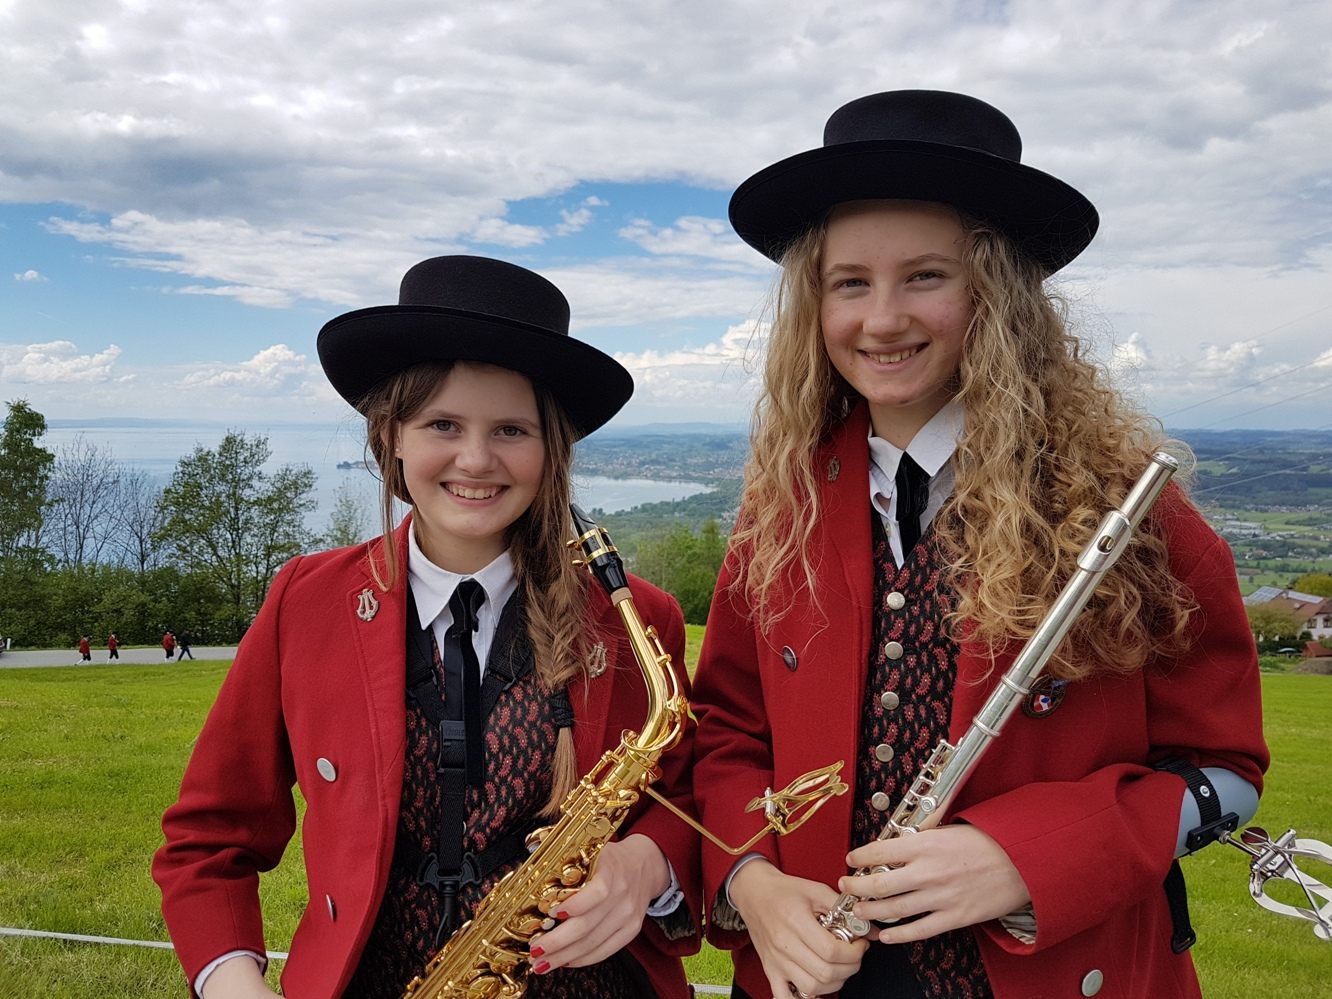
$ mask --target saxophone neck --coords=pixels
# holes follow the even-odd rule
[[[619,612],[644,680],[647,702],[647,710],[643,726],[632,747],[642,751],[663,751],[678,740],[683,712],[683,705],[675,675],[671,668],[671,656],[666,653],[654,628],[644,624],[627,587],[610,595]]]

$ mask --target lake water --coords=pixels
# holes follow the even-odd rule
[[[365,458],[362,443],[362,424],[350,420],[341,424],[282,424],[236,428],[251,437],[265,435],[273,456],[266,469],[271,471],[284,464],[305,464],[317,474],[314,497],[319,506],[307,519],[308,526],[317,533],[325,530],[337,491],[344,483],[362,500],[376,523],[379,484],[365,468],[340,469],[337,464],[359,462]],[[200,423],[170,423],[123,421],[59,421],[52,421],[40,445],[54,452],[73,443],[79,434],[122,467],[140,467],[165,486],[179,461],[199,446],[215,450],[229,428],[224,426]],[[682,499],[708,490],[710,486],[696,482],[625,479],[575,475],[575,498],[581,506],[615,512],[645,503]]]

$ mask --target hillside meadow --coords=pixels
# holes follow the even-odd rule
[[[160,841],[159,814],[173,800],[190,747],[228,663],[202,661],[181,665],[0,670],[0,926],[153,941],[166,941],[158,893],[148,874],[149,857]],[[1198,941],[1194,951],[1208,999],[1248,999],[1252,996],[1327,996],[1332,944],[1318,942],[1307,923],[1269,915],[1248,899],[1246,858],[1237,850],[1215,846],[1185,862]],[[1332,676],[1264,675],[1267,732],[1275,757],[1259,818],[1275,834],[1293,825],[1305,836],[1332,841],[1332,814],[1327,789],[1332,783],[1327,734],[1332,713]],[[0,936],[0,997],[59,999],[175,999],[183,994],[181,975],[170,951]],[[284,950],[304,902],[299,843],[293,843],[281,867],[262,882],[270,948]],[[730,982],[729,959],[709,949],[689,962],[690,980],[718,985]],[[689,660],[693,661],[702,629],[691,627]],[[1329,881],[1332,867],[1311,873]]]

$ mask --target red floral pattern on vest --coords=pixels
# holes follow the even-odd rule
[[[942,561],[929,528],[899,568],[895,566],[885,530],[877,513],[873,513],[873,560],[875,569],[873,638],[861,720],[861,751],[858,757],[852,831],[854,845],[874,840],[940,740],[947,736],[956,666],[956,645],[944,632],[944,619],[952,600],[941,577]],[[931,999],[989,999],[992,994],[973,933],[965,928],[912,944],[899,945],[918,981],[920,994]],[[858,995],[893,994],[869,989],[853,977],[847,987]],[[888,811],[877,811],[870,802],[876,792],[884,792],[891,802]],[[874,751],[881,744],[892,748],[892,759],[882,762]],[[896,707],[886,707],[880,698],[889,690],[899,697]],[[898,610],[890,605],[888,595],[897,593],[906,600]],[[902,647],[898,659],[890,656],[890,642]]]
[[[407,745],[397,837],[386,892],[373,929],[352,980],[341,999],[399,999],[408,982],[422,971],[436,950],[435,933],[444,913],[440,894],[433,886],[417,884],[418,859],[436,852],[440,828],[441,794],[435,775],[441,736],[409,695],[407,699]],[[557,726],[549,697],[530,670],[501,693],[485,723],[484,786],[467,788],[464,852],[476,853],[529,822],[549,801]],[[650,999],[652,993],[643,971],[625,950],[588,968],[562,968],[543,976],[530,975],[526,995],[530,999]],[[459,924],[471,917],[478,903],[500,878],[520,862],[521,857],[495,871],[480,884],[464,886],[458,894]],[[438,684],[444,684],[437,646],[434,650]]]

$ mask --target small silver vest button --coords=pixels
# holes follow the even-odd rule
[[[892,610],[900,610],[905,606],[906,600],[903,594],[896,591],[889,592],[885,599],[885,603],[888,608]]]
[[[331,783],[337,779],[337,772],[336,768],[332,762],[326,758],[320,757],[316,762],[316,768],[321,777]]]
[[[1086,974],[1083,979],[1081,985],[1081,994],[1085,997],[1091,997],[1095,996],[1100,992],[1104,982],[1104,976],[1101,970],[1095,969]]]
[[[871,799],[872,807],[881,812],[887,811],[891,804],[889,797],[885,792],[876,792]]]
[[[888,744],[885,743],[875,746],[875,755],[877,760],[885,763],[891,761],[894,755],[893,747]]]
[[[899,642],[893,641],[888,641],[884,647],[884,653],[887,658],[891,660],[898,660],[902,658],[904,654],[904,648]]]
[[[880,698],[880,702],[883,708],[890,711],[895,710],[899,706],[900,700],[899,695],[894,691],[885,691]]]

